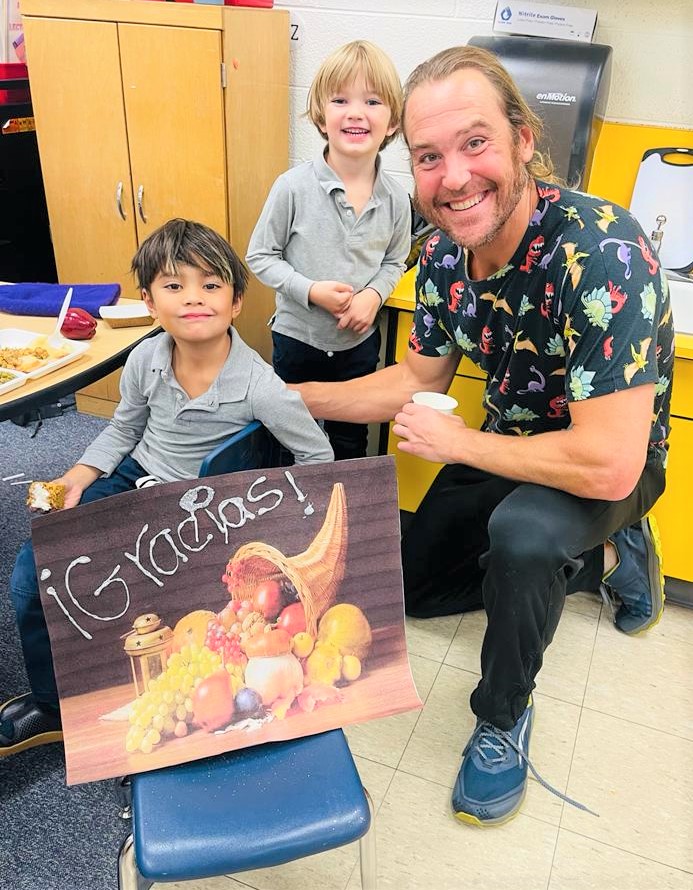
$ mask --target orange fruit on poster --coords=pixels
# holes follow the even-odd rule
[[[216,614],[209,610],[195,610],[185,615],[179,620],[175,626],[173,634],[173,645],[174,651],[178,651],[186,644],[194,643],[200,647],[204,645],[208,627],[209,621],[216,618]]]

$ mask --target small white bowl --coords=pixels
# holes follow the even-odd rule
[[[145,304],[141,303],[121,304],[102,306],[99,311],[101,317],[113,328],[149,325],[153,324],[153,318],[149,313]]]

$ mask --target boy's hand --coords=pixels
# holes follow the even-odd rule
[[[309,301],[338,317],[348,309],[353,295],[353,287],[342,282],[334,281],[316,281],[311,287],[309,293]]]
[[[341,329],[352,329],[356,334],[364,333],[372,325],[381,305],[380,295],[373,288],[366,288],[354,295],[347,310],[341,314],[337,327]]]
[[[86,465],[76,464],[62,476],[52,481],[65,487],[65,501],[64,508],[68,508],[76,506],[79,502],[84,490],[102,475],[100,470]]]

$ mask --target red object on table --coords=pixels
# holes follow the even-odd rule
[[[66,315],[60,330],[65,338],[77,340],[90,339],[95,335],[97,323],[95,319],[86,311],[77,307],[70,307],[67,311]]]
[[[28,86],[24,85],[11,89],[0,89],[0,105],[5,104],[28,102],[30,98],[30,92]],[[18,63],[2,63],[0,66],[0,81],[5,80],[19,80],[28,78],[28,70],[26,64]]]
[[[274,0],[224,0],[224,5],[229,6],[235,6],[256,7],[269,8],[273,7]]]

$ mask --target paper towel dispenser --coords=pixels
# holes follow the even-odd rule
[[[605,114],[610,83],[612,47],[604,45],[530,36],[474,36],[468,44],[488,49],[495,54],[514,79],[527,103],[544,121],[544,136],[538,149],[549,153],[557,173],[571,187],[585,189],[588,180],[594,152]]]

